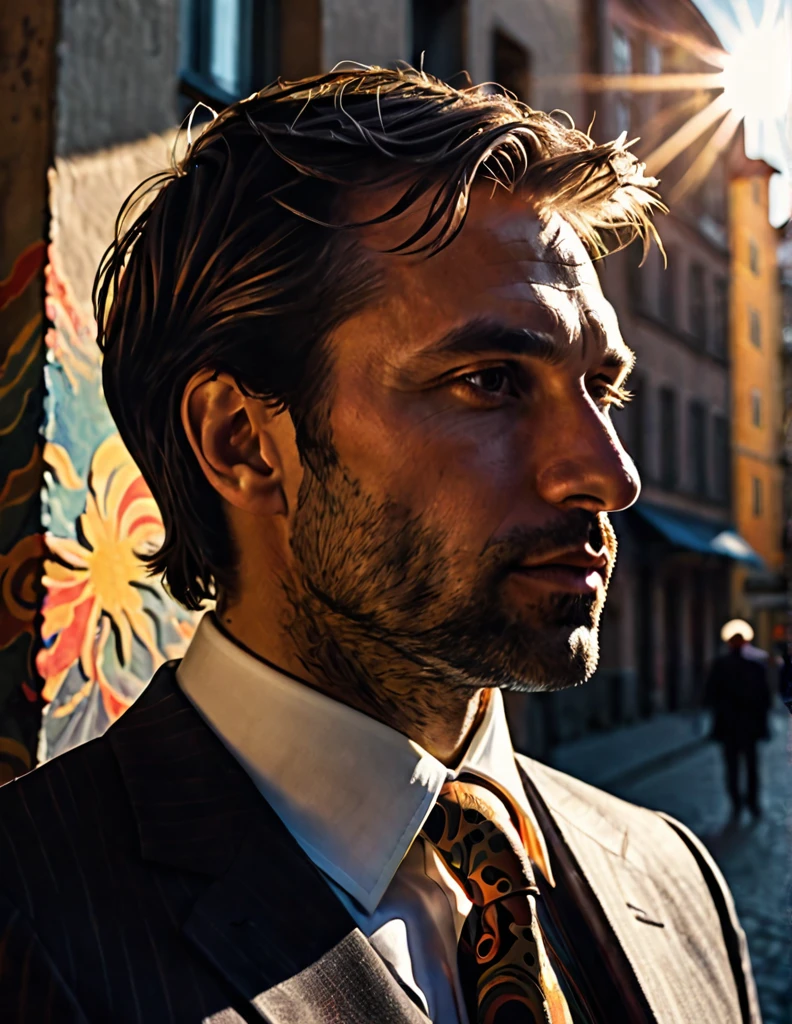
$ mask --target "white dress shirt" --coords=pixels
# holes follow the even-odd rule
[[[310,859],[323,872],[357,924],[389,968],[416,997],[434,1024],[468,1024],[457,971],[457,941],[471,904],[434,849],[418,835],[444,783],[466,772],[494,784],[510,801],[517,814],[529,854],[552,885],[546,848],[519,777],[500,692],[492,692],[484,715],[460,764],[452,771],[403,734],[281,672],[243,650],[219,630],[211,614],[205,614],[176,673],[180,687],[247,772]]]

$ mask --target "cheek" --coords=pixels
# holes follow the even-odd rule
[[[426,509],[451,527],[466,529],[484,534],[486,540],[505,521],[509,519],[526,495],[524,467],[514,451],[503,439],[489,443],[483,440],[479,445],[438,447],[433,459],[428,459],[424,465],[419,497],[425,504]]]
[[[499,412],[463,413],[450,416],[434,408],[388,409],[374,408],[372,403],[354,410],[339,405],[332,421],[340,461],[378,504],[391,500],[419,515],[429,524],[460,540],[464,533],[471,539],[462,546],[480,547],[530,499],[532,471],[524,429],[518,429],[510,416]]]

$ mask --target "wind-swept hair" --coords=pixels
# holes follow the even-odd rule
[[[106,399],[122,437],[159,504],[166,530],[163,545],[147,559],[152,572],[163,572],[172,595],[192,610],[234,583],[235,553],[219,498],[198,466],[181,423],[180,404],[189,378],[204,368],[230,373],[246,391],[293,416],[301,457],[318,473],[333,451],[321,434],[319,411],[328,403],[331,372],[324,342],[334,327],[362,307],[377,289],[378,276],[355,240],[354,195],[359,189],[388,189],[389,205],[365,224],[392,222],[421,202],[426,214],[418,227],[388,252],[432,255],[450,244],[464,225],[472,187],[479,181],[525,194],[541,216],[554,212],[566,218],[595,255],[640,236],[646,246],[654,233],[651,216],[660,203],[642,167],[621,140],[597,146],[589,136],[491,86],[457,89],[407,66],[396,70],[356,66],[292,83],[280,81],[224,110],[192,141],[172,168],[144,181],[121,206],[114,239],[101,261],[93,291]]]

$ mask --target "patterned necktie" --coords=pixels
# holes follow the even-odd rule
[[[548,958],[537,917],[536,898],[538,891],[529,858],[503,801],[485,786],[464,780],[445,784],[422,832],[437,850],[474,905],[465,925],[475,961],[477,1024],[573,1024],[567,1003]]]

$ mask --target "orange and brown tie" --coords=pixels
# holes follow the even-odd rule
[[[474,905],[465,925],[475,959],[477,1024],[573,1024],[569,1009],[548,957],[537,917],[536,904],[537,888],[533,871],[522,841],[503,801],[488,787],[468,780],[446,783],[424,827],[423,835],[433,844]]]

